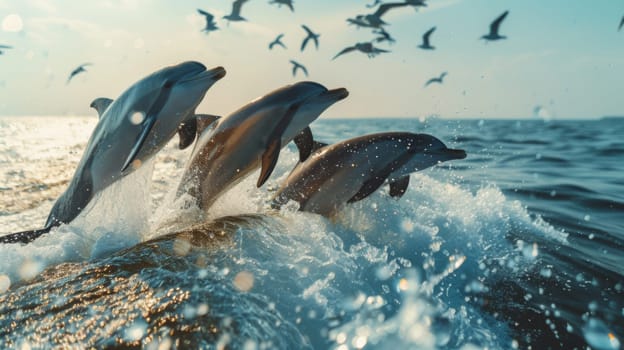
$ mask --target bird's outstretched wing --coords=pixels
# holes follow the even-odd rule
[[[233,2],[232,9],[232,13],[234,14],[238,14],[240,15],[241,8],[244,3],[248,1],[249,0],[236,0]]]
[[[12,47],[13,46],[5,45],[1,45],[0,43],[0,49],[11,49]]]
[[[311,37],[309,36],[307,36],[302,42],[300,50],[303,52],[308,42]]]
[[[355,46],[351,46],[344,49],[334,56],[332,59],[333,60],[342,55],[353,51],[357,49],[356,48]]]
[[[490,26],[490,34],[497,34],[499,29],[499,27],[502,22],[506,17],[508,15],[509,11],[506,11],[503,13],[492,22]]]
[[[431,84],[435,82],[438,82],[438,78],[433,78],[429,79],[425,84],[424,87],[426,87]]]
[[[620,31],[624,25],[624,16],[623,16],[619,24],[618,31]]]
[[[409,5],[406,3],[386,3],[381,5],[380,5],[373,15],[379,18],[385,14],[388,11],[393,8],[401,7]]]
[[[302,28],[307,32],[308,36],[313,36],[314,34],[314,33],[309,27],[305,25],[301,25]]]
[[[197,9],[198,13],[202,15],[206,18],[207,23],[211,23],[214,18],[215,17],[211,14],[203,10],[199,9]]]
[[[430,46],[430,37],[432,33],[436,30],[436,27],[434,26],[425,33],[422,38],[423,38],[423,46]]]

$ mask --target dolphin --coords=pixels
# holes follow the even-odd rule
[[[261,168],[261,172],[257,182],[257,187],[262,186],[271,174],[277,162],[281,148],[293,139],[299,150],[300,161],[306,160],[314,146],[309,126],[323,111],[336,102],[348,96],[348,91],[343,88],[329,90],[318,83],[306,81],[283,87],[254,100],[226,117],[220,119],[202,132],[197,141],[177,191],[177,198],[187,193],[196,198],[199,207],[206,211],[224,193],[256,169]]]
[[[315,213],[330,217],[334,216],[343,205],[364,199],[375,191],[386,182],[390,184],[390,196],[401,197],[408,188],[410,173],[422,170],[444,161],[466,158],[465,150],[447,148],[439,139],[427,134],[417,134],[405,132],[387,132],[367,135],[346,140],[332,145],[319,148],[304,162],[298,164],[276,192],[271,203],[273,208],[278,209],[291,200],[299,203],[299,210]]]
[[[43,229],[16,233],[0,237],[0,243],[27,243],[48,232],[53,227],[71,222],[89,203],[95,195],[126,175],[132,172],[163,148],[179,129],[181,125],[197,125],[195,109],[202,100],[210,87],[225,75],[225,70],[221,67],[208,70],[201,63],[190,61],[162,69],[136,82],[115,100],[97,99],[92,104],[101,114],[67,190],[55,202]]]

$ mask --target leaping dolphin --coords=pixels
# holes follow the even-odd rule
[[[257,187],[262,186],[271,174],[277,162],[281,148],[293,139],[299,148],[301,161],[307,158],[313,147],[312,135],[308,127],[323,111],[336,102],[348,96],[348,91],[343,88],[329,90],[320,84],[312,82],[301,82],[285,86],[251,102],[228,116],[220,119],[210,128],[203,131],[196,144],[177,191],[178,197],[187,193],[196,198],[199,207],[206,210],[224,193],[256,169],[261,168],[261,172],[257,182]]]
[[[179,129],[180,125],[196,125],[195,109],[211,86],[225,75],[225,71],[221,66],[207,71],[205,66],[197,62],[190,61],[162,69],[140,80],[125,91],[114,101],[103,99],[92,104],[102,114],[91,136],[73,177],[66,191],[58,198],[51,211],[43,229],[16,233],[0,237],[0,243],[27,243],[48,232],[52,227],[71,222],[89,203],[96,194],[124,176],[132,172],[164,147]]]
[[[410,173],[422,170],[447,160],[466,158],[466,151],[447,148],[439,139],[427,134],[416,134],[404,132],[388,132],[362,136],[318,149],[304,162],[297,165],[275,194],[271,204],[275,209],[291,200],[298,202],[302,211],[312,212],[331,217],[344,205],[364,199],[375,191],[387,181],[390,186],[390,196],[401,197],[408,188]]]

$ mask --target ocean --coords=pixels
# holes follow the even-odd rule
[[[410,187],[401,199],[390,198],[387,187],[346,208],[332,220],[287,205],[279,211],[271,210],[268,200],[298,160],[293,144],[282,150],[276,169],[264,187],[256,188],[256,172],[223,196],[207,214],[191,206],[175,206],[172,199],[191,149],[180,151],[175,146],[176,139],[139,170],[100,194],[78,219],[26,245],[0,245],[0,348],[109,348],[334,349],[621,349],[624,337],[624,119],[569,121],[563,120],[320,119],[310,125],[317,141],[332,142],[383,130],[433,134],[449,147],[464,149],[468,155],[464,160],[450,161],[411,175]],[[2,117],[0,121],[0,234],[42,227],[54,200],[65,190],[96,121],[95,117]]]

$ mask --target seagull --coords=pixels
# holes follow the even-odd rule
[[[359,51],[366,54],[370,59],[381,53],[389,52],[391,51],[381,49],[374,47],[372,43],[368,42],[360,42],[362,43],[357,43],[353,46],[348,47],[344,49],[334,56],[332,59],[333,60],[342,55],[354,51]]]
[[[278,45],[286,49],[286,46],[281,42],[281,38],[284,37],[284,34],[279,34],[274,41],[272,41],[269,45],[269,49],[271,49],[272,50],[275,45]]]
[[[306,77],[308,76],[308,72],[306,68],[301,64],[293,60],[290,60],[290,61],[293,65],[292,73],[294,77],[295,75],[296,77],[297,70],[300,69],[301,69],[306,76]]]
[[[11,49],[12,47],[13,46],[5,45],[0,44],[0,55],[4,54],[3,48],[4,50],[7,49]]]
[[[292,0],[273,0],[268,3],[272,4],[274,3],[279,5],[280,8],[282,6],[280,5],[285,5],[290,8],[291,11],[294,12],[294,9]]]
[[[492,41],[502,39],[506,39],[506,36],[502,36],[498,33],[500,25],[507,15],[508,15],[509,11],[505,11],[491,23],[490,28],[490,30],[488,34],[482,36],[481,39],[483,39],[487,41]]]
[[[211,14],[203,10],[199,9],[197,9],[198,13],[204,16],[206,20],[206,24],[204,29],[201,31],[208,33],[212,31],[218,30],[218,26],[217,28],[216,23],[214,20],[214,16]]]
[[[388,24],[380,18],[391,9],[410,5],[406,2],[401,3],[391,3],[381,4],[376,11],[372,14],[364,15],[364,19],[370,27],[374,28],[378,28],[382,26]],[[358,19],[359,15],[355,18]]]
[[[92,65],[91,63],[85,63],[83,64],[82,64],[73,70],[70,74],[66,83],[66,84],[70,84],[69,83],[73,77],[80,73],[88,71],[84,68],[84,67]]]
[[[426,50],[431,50],[435,49],[435,47],[430,45],[430,37],[432,33],[436,30],[436,27],[434,26],[425,33],[422,38],[423,40],[422,44],[418,46],[420,48]]]
[[[433,78],[432,78],[425,83],[424,88],[433,83],[438,83],[442,84],[443,82],[443,80],[447,74],[447,72],[442,72],[439,77]]]
[[[317,49],[318,51],[318,48],[319,44],[318,39],[320,35],[313,32],[310,28],[305,25],[300,26],[307,32],[307,36],[304,39],[301,46],[301,51],[303,52],[309,40],[312,39],[314,42]]]
[[[240,17],[241,8],[244,3],[248,1],[249,0],[236,0],[233,2],[231,14],[222,17],[230,21],[246,21],[246,19],[241,16]]]
[[[381,35],[374,39],[375,42],[381,42],[386,41],[391,44],[395,42],[395,39],[386,31],[381,26],[381,28],[374,30],[373,31],[374,34],[378,34]]]
[[[618,29],[618,31],[620,31],[624,25],[624,16],[623,16],[620,22]]]

